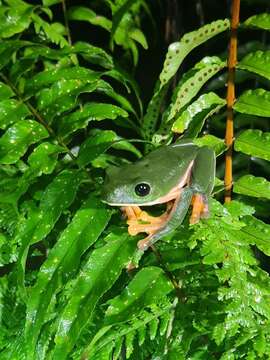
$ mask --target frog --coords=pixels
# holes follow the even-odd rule
[[[176,230],[182,223],[192,205],[192,211],[189,221],[191,225],[196,224],[200,219],[209,217],[209,200],[214,186],[216,163],[215,151],[209,147],[196,145],[192,139],[183,139],[168,145],[162,145],[133,163],[129,163],[119,167],[108,167],[101,195],[101,200],[110,206],[120,207],[127,218],[129,235],[136,235],[140,233],[147,233],[146,237],[137,243],[138,250],[143,253],[156,242]],[[166,211],[159,217],[150,215],[140,207],[154,206],[160,204],[166,204]]]

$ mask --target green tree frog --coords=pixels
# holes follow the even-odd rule
[[[146,238],[138,242],[138,249],[143,252],[157,241],[177,228],[182,222],[191,204],[194,204],[190,220],[192,224],[198,222],[200,218],[208,216],[208,199],[213,189],[215,174],[215,154],[213,150],[205,146],[199,147],[190,140],[186,139],[170,145],[162,146],[153,151],[137,162],[120,167],[109,168],[104,184],[102,194],[102,200],[112,206],[120,206],[128,217],[129,233],[133,235],[142,232],[149,234]],[[167,211],[159,217],[154,217],[141,210],[139,206],[149,206],[167,203]]]

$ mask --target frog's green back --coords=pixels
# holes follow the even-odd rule
[[[116,205],[127,204],[131,204],[144,205],[154,201],[161,197],[166,195],[169,191],[179,183],[186,172],[190,164],[194,159],[198,151],[198,147],[189,141],[184,143],[180,142],[167,146],[163,146],[150,153],[142,159],[134,163],[109,171],[104,185],[103,200],[108,203]],[[143,197],[136,194],[135,190],[135,186],[142,183],[149,185],[151,190],[149,194]]]

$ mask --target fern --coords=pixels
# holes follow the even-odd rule
[[[57,359],[140,359],[266,359],[270,358],[269,247],[270,152],[269,139],[270,97],[269,92],[269,47],[266,42],[270,26],[270,16],[262,4],[262,13],[244,19],[240,27],[241,33],[236,71],[237,98],[233,106],[235,115],[234,172],[234,200],[228,204],[222,205],[224,163],[223,156],[227,149],[223,139],[225,130],[226,82],[228,72],[226,43],[231,21],[209,16],[209,24],[192,22],[180,39],[175,35],[160,67],[160,74],[145,71],[149,82],[143,83],[138,75],[146,65],[144,54],[147,48],[152,62],[157,60],[153,34],[160,41],[163,35],[159,15],[173,2],[148,2],[141,0],[111,0],[71,6],[64,0],[23,1],[3,0],[0,4],[0,267],[0,359],[28,360]],[[213,147],[217,157],[217,176],[210,206],[211,217],[189,227],[187,219],[174,233],[158,242],[155,251],[149,251],[143,255],[136,270],[127,272],[126,268],[135,253],[139,236],[129,236],[125,223],[117,209],[107,207],[100,199],[101,186],[108,166],[130,163],[162,143],[170,144],[176,136],[191,138],[199,146]],[[196,12],[190,2],[189,9]],[[149,88],[156,83],[151,94]]]

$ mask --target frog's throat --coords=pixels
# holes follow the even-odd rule
[[[188,167],[188,168],[185,173],[181,178],[181,179],[178,184],[174,187],[165,195],[155,200],[149,202],[135,203],[115,204],[117,203],[110,204],[108,205],[115,206],[124,206],[122,207],[129,206],[149,206],[166,203],[177,198],[181,192],[182,188],[187,184],[189,183],[193,164],[193,160]]]

